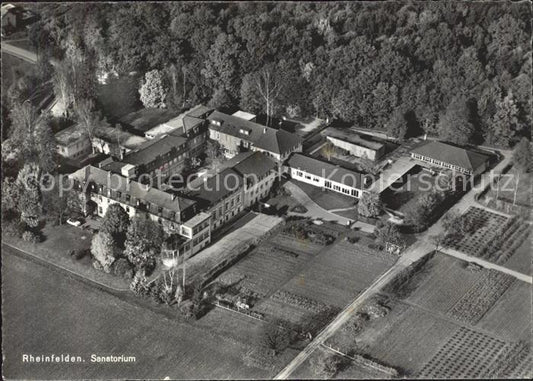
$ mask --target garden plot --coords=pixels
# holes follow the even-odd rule
[[[460,321],[472,324],[477,323],[515,281],[516,279],[510,275],[494,270],[482,270],[484,274],[468,292],[464,294],[458,302],[448,311],[448,315]]]
[[[532,317],[531,306],[531,298],[532,296],[531,285],[524,282],[516,281],[499,300],[495,303],[493,307],[479,322],[476,326],[493,333],[497,336],[505,340],[516,341],[522,340],[527,341],[531,341],[531,321]]]
[[[414,374],[421,369],[426,362],[430,360],[437,351],[440,344],[444,342],[456,332],[459,327],[453,323],[435,316],[431,313],[412,306],[401,307],[399,315],[391,313],[384,318],[376,321],[374,335],[366,334],[356,340],[359,350],[382,362],[399,369],[408,375]]]
[[[292,278],[298,267],[302,264],[307,262],[320,251],[324,247],[304,240],[298,240],[283,233],[279,233],[270,239],[269,242],[257,248],[228,270],[219,276],[217,280],[223,284],[230,284],[238,282],[238,286],[246,288],[256,293],[262,297],[265,297],[274,292],[283,284]]]
[[[425,266],[422,273],[417,274],[410,282],[416,283],[419,278],[423,278],[416,287],[416,291],[406,299],[411,303],[418,305],[429,310],[436,311],[444,314],[456,304],[469,289],[473,287],[482,276],[483,271],[473,272],[467,269],[465,262],[450,256],[440,254],[434,256]]]
[[[493,263],[502,265],[507,263],[510,258],[515,258],[511,265],[521,272],[529,274],[530,270],[526,263],[530,256],[523,254],[525,242],[528,242],[530,227],[523,219],[515,217],[510,218],[482,209],[475,207],[471,207],[465,214],[465,218],[469,217],[474,219],[478,228],[473,233],[468,233],[462,238],[447,237],[445,244],[457,250],[473,256],[480,257]],[[514,253],[519,253],[517,257]]]
[[[395,261],[394,257],[372,249],[359,243],[353,244],[343,240],[328,250],[323,251],[301,272],[292,278],[282,289],[288,292],[325,304],[331,304],[337,307],[342,308],[364,290],[378,277],[388,269]]]
[[[428,362],[417,376],[423,378],[480,378],[490,376],[487,372],[492,364],[500,355],[505,346],[505,342],[488,336],[478,332],[462,327],[442,346],[436,355]]]

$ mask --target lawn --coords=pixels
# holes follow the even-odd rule
[[[92,237],[92,233],[79,227],[75,227],[68,225],[54,226],[46,225],[42,231],[46,241],[36,244],[29,243],[16,238],[5,236],[2,237],[3,242],[13,246],[18,249],[31,253],[41,259],[66,269],[98,283],[106,285],[114,289],[128,289],[128,283],[123,279],[103,272],[93,268],[91,259],[88,254],[80,259],[76,259],[68,254],[72,250],[85,250],[90,248]]]
[[[2,63],[1,67],[2,77],[2,92],[6,92],[14,81],[15,79],[20,78],[34,70],[34,65],[26,61],[9,54],[3,52],[1,59]]]
[[[516,183],[518,180],[518,185],[516,193],[516,204],[532,207],[533,205],[533,197],[531,191],[533,187],[533,173],[520,173],[519,176],[513,167],[507,174],[502,177],[499,191],[497,185],[492,187],[487,196],[494,199],[498,196],[498,198],[512,204],[514,201]]]
[[[139,76],[123,76],[118,78],[111,78],[107,84],[99,85],[97,89],[97,101],[99,108],[103,111],[104,115],[108,117],[114,122],[124,116],[140,109],[142,105],[141,105],[138,91],[139,87]]]
[[[142,109],[134,111],[122,116],[119,120],[122,123],[141,133],[168,121],[179,114],[169,110],[164,109],[148,108],[142,108]]]
[[[289,180],[294,184],[304,191],[311,199],[321,207],[325,210],[350,208],[355,206],[357,202],[357,199],[350,197],[344,195],[333,191],[327,190],[302,182],[294,180]]]
[[[532,245],[532,236],[530,232],[529,234],[520,246],[504,265],[504,266],[508,268],[522,273],[531,275],[533,274],[532,263],[531,251]]]
[[[268,378],[276,374],[246,365],[242,358],[249,351],[249,347],[239,342],[216,334],[204,327],[181,323],[127,302],[122,299],[69,278],[60,273],[11,255],[4,253],[2,270],[3,288],[3,376],[10,379],[163,379],[167,376],[171,379]],[[22,363],[21,356],[25,353],[34,355],[60,353],[82,356],[87,362],[78,364]],[[133,363],[94,364],[90,362],[90,354],[135,356],[137,360]]]
[[[437,180],[437,176],[433,176],[419,165],[416,165],[403,175],[401,179],[391,185],[381,193],[382,199],[385,206],[391,209],[404,213],[418,203],[420,196],[434,189]]]

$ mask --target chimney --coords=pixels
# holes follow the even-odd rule
[[[266,134],[267,130],[266,126],[265,128],[264,126],[263,133],[264,134]]]

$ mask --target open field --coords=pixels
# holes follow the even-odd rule
[[[327,190],[302,182],[294,180],[289,180],[292,182],[305,192],[311,199],[321,207],[326,210],[335,209],[348,208],[353,207],[357,203],[357,199],[350,197],[344,195],[336,192]]]
[[[532,263],[531,251],[532,245],[532,235],[530,232],[529,234],[512,256],[504,263],[504,266],[510,269],[529,275],[533,274]]]
[[[3,376],[10,379],[78,379],[152,378],[159,379],[195,378],[214,379],[223,377],[232,378],[267,378],[272,375],[260,369],[247,366],[241,358],[249,349],[241,343],[223,338],[202,327],[180,323],[148,310],[126,302],[114,296],[67,277],[63,274],[11,255],[4,250],[2,271],[3,287],[3,347],[5,354],[3,365]],[[37,355],[66,353],[81,356],[87,362],[76,364],[22,363],[21,357],[24,353]],[[89,362],[91,354],[136,356],[135,363],[118,363],[98,364]]]

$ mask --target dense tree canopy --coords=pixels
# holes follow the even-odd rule
[[[398,138],[415,130],[439,135],[446,139],[457,136],[457,143],[486,141],[493,144],[512,145],[530,133],[531,115],[528,99],[531,89],[531,8],[527,2],[473,2],[301,3],[102,3],[88,4],[41,4],[43,19],[32,31],[32,41],[42,46],[44,41],[58,49],[70,61],[82,54],[95,60],[81,60],[87,64],[93,62],[99,70],[115,70],[119,72],[161,70],[169,75],[173,104],[185,105],[214,100],[212,104],[250,105],[261,112],[281,114],[298,109],[307,114],[338,118],[362,127],[387,130]],[[266,67],[280,67],[282,61],[287,75],[284,84],[288,94],[276,94],[273,108],[255,93],[253,78]]]

